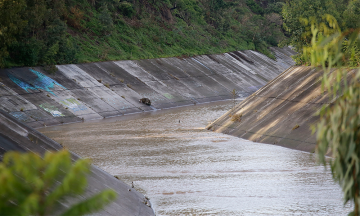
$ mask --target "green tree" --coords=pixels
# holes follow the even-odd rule
[[[359,195],[360,189],[360,92],[360,73],[359,69],[350,70],[349,66],[353,60],[351,59],[358,50],[360,42],[360,29],[342,32],[337,24],[336,19],[329,15],[325,15],[326,24],[323,22],[319,24],[314,20],[311,24],[311,46],[304,48],[304,54],[308,61],[314,66],[324,68],[324,75],[322,81],[322,87],[332,98],[330,105],[324,105],[319,113],[320,115],[320,122],[312,129],[317,131],[317,144],[316,151],[319,155],[320,161],[325,165],[327,164],[325,157],[330,151],[332,157],[330,161],[331,170],[334,180],[338,182],[343,189],[345,203],[350,201],[354,203],[354,211],[348,215],[360,216],[360,199]],[[328,36],[324,36],[323,32],[334,32]],[[330,70],[335,66],[337,70]]]
[[[90,162],[86,159],[79,159],[73,165],[71,159],[71,154],[66,150],[62,150],[57,152],[46,152],[43,158],[34,153],[7,152],[3,157],[3,161],[0,165],[0,209],[1,215],[48,215],[53,214],[53,211],[57,209],[58,201],[69,196],[74,196],[83,194],[87,186],[87,175],[90,170]],[[112,190],[108,189],[103,191],[72,206],[60,215],[82,215],[97,211],[101,209],[116,198],[116,193]]]
[[[22,19],[21,14],[26,6],[25,1],[23,0],[16,1],[10,0],[0,0],[0,68],[4,67],[5,59],[8,55],[8,51],[7,47],[16,40],[16,35],[20,33],[27,23],[26,20]]]
[[[297,52],[302,53],[303,47],[310,45],[311,41],[311,35],[305,33],[310,31],[309,26],[303,25],[301,21],[303,18],[307,18],[312,17],[317,23],[321,23],[324,14],[329,14],[333,16],[337,20],[341,22],[341,15],[345,9],[346,3],[342,0],[293,0],[288,2],[283,6],[282,13],[284,22],[283,26],[289,37],[288,41],[286,43],[293,46]]]
[[[275,46],[283,38],[283,34],[278,13],[285,0],[249,0],[249,6],[246,5],[246,0],[150,0],[79,0],[22,0],[16,1],[0,0],[7,3],[22,2],[23,8],[11,7],[10,14],[6,8],[1,12],[0,17],[12,17],[7,20],[25,20],[25,26],[15,25],[20,31],[14,31],[5,38],[10,39],[5,43],[0,41],[0,49],[2,49],[1,60],[6,67],[63,64],[100,61],[105,59],[114,60],[133,58],[149,58],[220,53],[237,50],[255,49],[271,57],[268,47]],[[263,12],[256,14],[250,10],[258,10]],[[4,20],[5,25],[12,22]]]
[[[254,13],[262,15],[264,14],[264,9],[257,4],[254,0],[246,0],[246,3],[247,5]]]
[[[107,34],[112,31],[111,30],[113,26],[113,21],[111,17],[110,11],[108,9],[107,5],[103,5],[100,10],[101,12],[99,16],[99,19],[102,25],[103,33],[105,34]]]
[[[354,1],[350,1],[346,9],[343,13],[344,24],[345,22],[347,27],[348,28],[359,28],[360,26],[360,0],[352,0]]]
[[[121,2],[118,7],[120,12],[125,16],[131,18],[134,16],[135,12],[135,11],[132,4],[128,2]]]
[[[269,3],[265,10],[265,13],[275,13],[280,14],[282,10],[282,7],[286,4],[283,2],[271,2],[273,3]]]
[[[70,12],[67,12],[64,0],[27,0],[23,2],[26,9],[20,12],[19,15],[21,20],[26,20],[27,22],[22,31],[15,34],[14,35],[15,40],[7,44],[7,49],[10,56],[9,60],[13,63],[27,66],[60,64],[77,62],[76,54],[77,48],[68,37],[67,32],[67,24],[63,21],[64,17],[69,18],[67,21],[72,21],[69,14],[74,7],[70,7]],[[79,11],[74,11],[72,12],[76,13]]]

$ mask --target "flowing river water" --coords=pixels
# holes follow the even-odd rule
[[[129,185],[134,182],[135,189],[148,196],[157,215],[346,215],[351,209],[348,205],[343,208],[342,193],[340,187],[334,183],[329,170],[317,165],[313,154],[272,145],[257,143],[226,135],[208,131],[204,129],[207,124],[219,117],[233,106],[232,101],[214,103],[119,117],[89,122],[57,126],[39,129],[43,133],[83,157],[91,158],[95,165],[116,176]]]

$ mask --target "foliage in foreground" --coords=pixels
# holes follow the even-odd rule
[[[345,204],[350,201],[354,203],[354,211],[348,215],[360,215],[360,199],[359,195],[360,189],[360,91],[360,73],[359,69],[351,70],[350,66],[354,63],[353,58],[360,44],[360,29],[343,32],[342,33],[334,17],[325,14],[323,22],[319,24],[315,21],[311,22],[312,47],[304,47],[304,54],[313,66],[321,66],[324,70],[324,75],[322,81],[323,90],[327,91],[332,99],[330,105],[324,105],[319,113],[321,117],[317,127],[313,127],[313,131],[317,130],[317,146],[316,151],[319,155],[320,161],[326,166],[326,155],[331,152],[330,166],[334,180],[339,183],[343,191]],[[335,65],[337,70],[332,70]],[[344,44],[347,46],[344,50]]]
[[[87,175],[90,169],[90,162],[86,159],[81,159],[72,164],[70,152],[63,150],[58,152],[47,152],[43,158],[34,153],[7,152],[4,156],[3,160],[0,164],[0,211],[1,215],[52,215],[56,211],[60,201],[69,196],[77,196],[83,194],[87,186]],[[116,198],[116,193],[112,190],[108,189],[103,191],[72,206],[64,212],[60,213],[62,215],[82,215],[97,211],[101,209]]]
[[[317,23],[321,23],[328,25],[327,21],[322,19],[325,14],[330,15],[336,19],[338,24],[338,28],[343,32],[360,27],[360,0],[325,0],[292,0],[287,2],[282,9],[283,21],[284,22],[283,26],[286,31],[286,35],[289,36],[284,42],[284,44],[291,45],[299,53],[295,58],[295,60],[298,65],[309,64],[306,60],[303,54],[303,48],[306,47],[311,46],[312,35],[311,33],[311,25],[303,25],[305,20],[311,17],[312,20]],[[318,30],[325,36],[329,36],[330,32],[327,33],[319,26]],[[360,58],[359,53],[358,56]]]

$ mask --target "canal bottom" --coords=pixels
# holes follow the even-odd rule
[[[155,211],[157,215],[347,215],[351,210],[349,206],[343,207],[342,194],[340,187],[332,181],[330,171],[316,164],[315,155],[309,153],[266,144],[256,143],[227,135],[211,132],[203,129],[208,123],[218,118],[233,106],[233,101],[226,101],[119,117],[89,122],[43,128],[38,130],[83,157],[91,158],[95,165],[116,176],[129,185],[133,182],[136,189],[149,197]]]

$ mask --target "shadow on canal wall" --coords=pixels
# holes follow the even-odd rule
[[[92,214],[90,215],[112,215],[116,216],[121,215],[155,215],[153,209],[147,206],[143,195],[121,181],[102,170],[92,165],[91,172],[88,177],[88,186],[84,194],[77,198],[73,197],[60,201],[57,209],[52,214],[57,215],[65,210],[68,206],[78,202],[87,197],[90,197],[105,189],[112,188],[117,192],[118,197],[115,201],[108,205],[100,212]],[[1,161],[4,153],[8,151],[17,151],[24,152],[29,151],[38,153],[42,155],[47,151],[57,151],[63,148],[61,145],[50,139],[28,126],[20,122],[12,116],[1,110],[0,111],[0,161]],[[72,153],[73,160],[77,160],[79,157]]]
[[[232,98],[231,92],[234,88],[238,97],[245,97],[250,95],[286,69],[294,64],[290,56],[295,53],[289,48],[271,48],[277,58],[275,61],[255,51],[239,51],[216,55],[205,55],[188,58],[172,58],[144,60],[104,62],[73,65],[56,65],[58,71],[53,74],[48,73],[43,67],[5,69],[0,71],[0,108],[27,125],[35,128],[66,123],[78,122],[91,119],[104,118],[173,107],[190,105],[228,99]],[[139,103],[139,99],[145,97],[151,99],[152,105],[148,106]]]
[[[247,98],[211,124],[207,126],[207,129],[262,143],[273,144],[314,153],[316,142],[316,135],[310,130],[310,126],[319,120],[319,116],[314,115],[322,106],[331,104],[333,98],[321,91],[321,78],[323,71],[311,67],[297,66],[293,66],[282,73],[276,78]],[[238,118],[233,117],[235,114]]]

